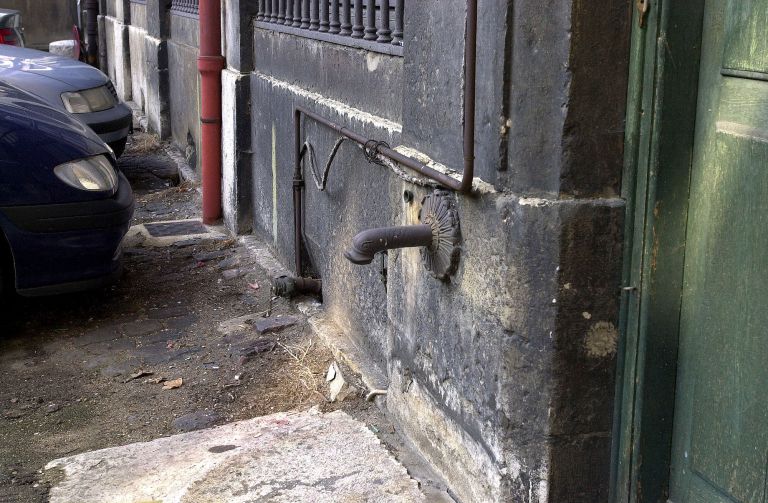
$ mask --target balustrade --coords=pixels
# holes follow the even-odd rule
[[[404,20],[404,0],[257,0],[257,8],[256,19],[261,27],[308,37],[395,55],[402,55]],[[174,8],[197,11],[198,0],[173,0]]]

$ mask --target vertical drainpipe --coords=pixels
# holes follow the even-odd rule
[[[222,169],[221,164],[221,73],[224,67],[224,59],[221,53],[221,7],[220,0],[199,0],[199,10],[200,44],[198,62],[198,67],[201,77],[201,156],[203,199],[203,221],[207,224],[214,224],[222,215],[221,178]]]
[[[87,58],[86,60],[88,64],[98,67],[99,63],[98,46],[98,24],[99,0],[86,0],[86,38]]]

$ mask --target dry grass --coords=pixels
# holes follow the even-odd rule
[[[289,355],[294,359],[298,368],[298,378],[304,387],[310,391],[318,391],[317,375],[309,365],[305,361],[313,345],[313,341],[311,338],[304,344],[300,344],[291,346],[278,342],[279,346]]]
[[[130,150],[132,153],[141,154],[148,153],[154,151],[160,147],[160,142],[156,136],[145,132],[138,132],[133,134],[131,141]]]

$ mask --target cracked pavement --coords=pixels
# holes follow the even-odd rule
[[[50,481],[41,475],[43,466],[53,459],[98,449],[154,439],[177,433],[283,411],[306,410],[316,405],[324,412],[343,409],[378,431],[395,432],[377,408],[353,394],[340,404],[328,402],[325,372],[334,358],[288,301],[270,299],[269,277],[243,245],[229,238],[192,236],[163,247],[149,246],[139,238],[127,243],[124,252],[125,275],[116,285],[104,290],[39,299],[4,299],[0,308],[0,482],[0,502],[47,502]],[[179,184],[176,167],[159,144],[135,134],[119,164],[133,184],[138,204],[134,223],[195,218],[200,197],[193,183]],[[221,333],[219,324],[245,315],[259,316],[298,316],[297,324],[261,336],[247,322]],[[170,383],[180,379],[181,385],[169,388]]]

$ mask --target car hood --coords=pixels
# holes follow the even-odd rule
[[[75,190],[58,181],[53,174],[53,168],[59,164],[99,154],[106,154],[112,159],[109,147],[89,128],[74,118],[49,106],[37,97],[6,84],[0,82],[0,205],[27,204],[42,204],[54,201],[74,200],[92,197]]]
[[[41,51],[13,46],[0,44],[0,79],[30,92],[37,93],[29,86],[25,85],[30,79],[41,78],[57,82],[56,87],[59,93],[69,91],[75,91],[97,87],[105,84],[108,79],[101,71],[89,65],[70,58],[54,55]]]

